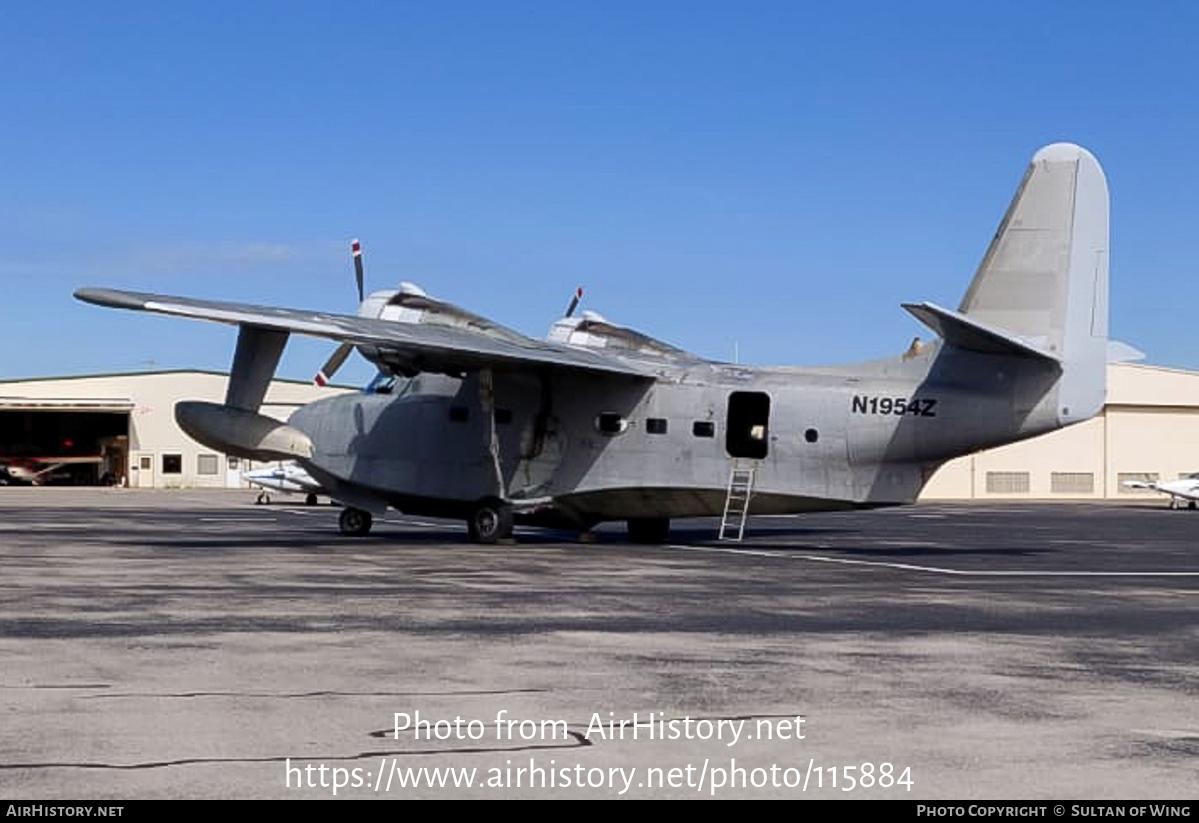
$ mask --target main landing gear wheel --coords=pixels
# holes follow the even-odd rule
[[[318,501],[318,497],[315,493],[311,493],[306,496],[305,501],[305,505],[309,506],[313,506],[317,505]]]
[[[627,521],[629,539],[634,543],[647,544],[660,544],[666,542],[669,536],[670,524],[669,518],[635,518]]]
[[[264,491],[259,494],[256,499],[255,502],[256,505],[264,505],[270,503],[270,496]]]
[[[497,498],[486,498],[478,502],[467,520],[469,536],[473,541],[482,544],[494,544],[500,540],[509,538],[512,534],[514,522],[512,507]]]
[[[339,526],[342,534],[350,536],[363,536],[369,533],[372,525],[372,518],[370,513],[364,510],[348,507],[341,512],[339,519]]]

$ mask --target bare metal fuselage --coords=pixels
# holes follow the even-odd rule
[[[316,449],[307,465],[324,484],[356,489],[408,513],[463,516],[478,499],[493,496],[512,501],[527,514],[582,524],[621,519],[719,515],[724,505],[732,460],[748,461],[757,469],[751,512],[779,513],[911,503],[935,468],[947,459],[1058,427],[1055,409],[1057,369],[1046,367],[1043,380],[1029,380],[1026,363],[1017,389],[1006,388],[1010,358],[932,346],[914,357],[833,369],[762,369],[704,362],[663,363],[657,377],[640,381],[558,371],[494,374],[495,458],[491,450],[492,420],[477,375],[460,379],[424,375],[392,394],[340,395],[299,409],[289,423],[309,436]]]

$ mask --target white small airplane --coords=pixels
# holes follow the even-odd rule
[[[305,505],[316,505],[318,501],[318,494],[324,493],[321,486],[300,466],[296,462],[288,461],[273,467],[253,470],[243,474],[243,478],[252,485],[258,486],[262,489],[255,502],[259,505],[270,503],[270,490],[292,494],[305,494]]]
[[[1132,489],[1148,489],[1170,496],[1169,508],[1174,509],[1181,507],[1184,503],[1188,508],[1193,510],[1199,508],[1199,471],[1179,479],[1165,482],[1149,481],[1124,481],[1122,485]]]

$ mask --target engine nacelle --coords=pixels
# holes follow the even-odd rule
[[[468,329],[473,332],[519,344],[526,340],[523,336],[488,319],[468,311],[456,305],[433,298],[418,286],[409,282],[402,282],[399,289],[377,291],[367,296],[361,303],[358,310],[359,316],[401,323],[434,325]],[[378,367],[390,373],[411,376],[419,370],[391,353],[385,357],[373,346],[359,346],[359,352]]]
[[[642,333],[610,322],[596,312],[585,311],[581,317],[566,317],[555,322],[551,327],[547,336],[547,341],[585,348],[609,348],[662,356],[678,357],[692,357],[684,351]]]

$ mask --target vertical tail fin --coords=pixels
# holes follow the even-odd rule
[[[1057,414],[1060,425],[1085,419],[1099,411],[1105,399],[1108,321],[1109,198],[1105,177],[1096,159],[1086,150],[1074,144],[1060,143],[1041,148],[1034,158],[960,306],[959,312],[985,325],[1008,331],[1036,347],[1062,358],[1062,374],[1057,403]]]

